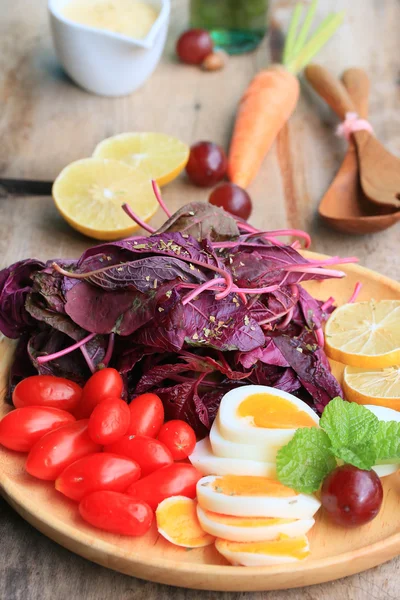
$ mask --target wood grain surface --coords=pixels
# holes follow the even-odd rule
[[[169,39],[164,58],[154,75],[138,93],[118,100],[94,97],[76,88],[60,69],[53,52],[48,27],[45,1],[1,0],[0,39],[0,177],[54,178],[68,162],[90,155],[95,145],[104,137],[128,130],[162,131],[176,135],[189,143],[201,139],[211,139],[227,146],[238,99],[254,73],[269,62],[271,42],[275,53],[280,28],[286,30],[293,0],[274,0],[271,9],[273,35],[253,54],[232,59],[223,72],[207,73],[177,64],[173,57],[174,40],[187,24],[187,0],[172,0],[173,11]],[[61,548],[37,532],[0,500],[0,600],[63,599],[173,600],[262,600],[294,600],[301,597],[310,600],[331,600],[398,599],[400,579],[400,559],[364,573],[332,583],[298,590],[249,594],[196,592],[148,583],[115,573],[84,560]],[[250,190],[255,206],[251,221],[260,227],[273,228],[289,226],[307,229],[313,235],[313,250],[330,254],[357,254],[364,265],[396,279],[400,278],[400,258],[398,250],[399,226],[378,234],[358,238],[339,234],[322,225],[316,216],[316,208],[344,154],[345,144],[332,134],[337,120],[304,83],[302,97],[295,114],[266,159],[259,175]],[[398,25],[400,21],[400,2],[396,0],[322,0],[319,9],[321,18],[333,10],[346,9],[346,21],[337,36],[321,53],[318,60],[338,75],[349,66],[366,67],[372,81],[370,119],[380,140],[395,154],[400,155],[400,81]],[[0,198],[0,267],[27,256],[42,258],[77,255],[91,242],[75,233],[61,220],[49,198]],[[206,198],[206,192],[193,188],[182,178],[164,190],[165,199],[172,209],[190,200]],[[154,219],[155,226],[163,220],[159,212]]]

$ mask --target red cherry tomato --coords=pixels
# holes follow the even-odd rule
[[[124,401],[119,398],[109,398],[104,400],[95,407],[90,417],[88,429],[89,435],[94,442],[104,445],[113,443],[122,438],[127,432],[130,421],[130,411],[128,405]]]
[[[191,146],[189,158],[188,162],[186,166],[186,171],[189,178],[195,185],[202,187],[207,187],[212,186],[219,182],[225,175],[227,167],[227,159],[224,150],[218,145],[212,142],[201,141]]]
[[[97,491],[85,497],[81,502],[79,506],[79,511],[83,519],[95,527],[110,532],[121,535],[136,536],[140,536],[145,534],[150,529],[154,516],[153,512],[149,506],[143,502],[137,501],[122,493],[111,491]]]
[[[12,450],[23,452],[28,452],[41,437],[48,432],[68,423],[74,422],[76,420],[69,412],[50,407],[38,406],[27,406],[27,407],[16,409],[8,413],[0,422],[0,444]]]
[[[191,426],[184,421],[180,420],[171,420],[163,425],[158,436],[158,440],[165,444],[165,445],[170,451],[175,461],[176,460],[182,460],[188,457],[194,450],[196,443],[196,436],[194,431]]]
[[[76,408],[82,396],[82,388],[77,384],[64,378],[46,375],[35,375],[27,378],[18,383],[14,390],[12,398],[13,403],[16,408],[20,408],[28,406],[44,406],[57,408],[61,410],[72,411]]]
[[[108,453],[96,453],[84,457],[69,465],[56,480],[55,485],[56,489],[72,500],[80,501],[85,496],[93,492],[103,490],[108,490],[118,492],[122,492],[126,490],[128,486],[140,477],[140,468],[137,463],[127,458]]]
[[[141,469],[142,476],[146,476],[151,473],[173,463],[173,458],[171,453],[167,447],[161,442],[153,438],[142,436],[132,436],[126,435],[120,440],[112,444],[106,446],[105,451],[128,457],[138,463]]]
[[[362,470],[354,466],[346,464],[337,468],[326,477],[321,488],[321,503],[331,520],[344,527],[355,527],[367,523],[376,517],[381,507],[383,499],[383,488],[379,477],[375,471]]]
[[[157,437],[157,436],[164,421],[164,408],[161,399],[156,395],[152,393],[147,393],[139,396],[131,401],[129,405],[131,419],[127,434],[133,435],[139,435],[151,437]]]
[[[84,456],[101,450],[101,446],[93,442],[88,435],[88,420],[83,420],[65,425],[56,430],[48,432],[33,446],[28,456],[25,467],[28,473],[35,477],[45,480],[55,480],[67,466]]]
[[[105,368],[93,374],[84,386],[81,401],[78,406],[76,412],[76,416],[80,419],[89,417],[97,404],[103,400],[110,397],[121,397],[123,389],[123,382],[119,372],[112,368]]]
[[[127,490],[127,494],[137,499],[147,503],[154,511],[160,502],[169,497],[178,495],[182,495],[194,499],[196,496],[196,485],[202,475],[196,468],[189,464],[183,463],[176,463],[165,467],[132,484]]]
[[[201,64],[204,60],[213,50],[213,42],[211,37],[207,30],[201,29],[190,29],[182,34],[179,38],[176,45],[176,51],[181,61],[188,64]]]

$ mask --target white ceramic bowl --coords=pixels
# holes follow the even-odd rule
[[[160,11],[158,17],[147,36],[143,39],[139,40],[115,33],[78,24],[64,17],[61,12],[69,0],[49,0],[48,5],[53,40],[57,55],[66,72],[77,84],[90,92],[104,96],[121,96],[129,94],[141,86],[153,72],[161,56],[165,43],[168,28],[170,9],[170,0],[146,0]]]

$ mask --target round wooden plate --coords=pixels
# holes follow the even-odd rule
[[[212,546],[190,551],[174,546],[158,535],[155,526],[145,537],[136,539],[108,534],[92,528],[80,519],[76,504],[59,494],[51,483],[38,481],[24,471],[25,455],[0,448],[0,486],[2,494],[9,504],[25,519],[44,534],[70,550],[88,559],[120,572],[144,579],[166,584],[190,588],[223,591],[245,591],[272,590],[304,586],[332,580],[362,571],[389,560],[400,553],[400,481],[397,474],[384,478],[384,502],[379,516],[369,524],[353,530],[342,529],[328,522],[322,514],[317,513],[316,524],[310,533],[311,556],[305,561],[294,566],[290,564],[258,568],[233,567],[229,565]],[[347,274],[345,279],[308,283],[307,288],[317,297],[326,299],[332,295],[340,305],[349,298],[357,281],[363,283],[360,299],[385,299],[400,298],[400,284],[366,269],[352,265],[343,267]],[[14,343],[4,339],[0,343],[0,418],[11,409],[4,401],[7,373],[14,349]],[[343,367],[337,363],[332,365],[336,376],[341,378]],[[307,252],[306,256],[313,258],[318,256]]]

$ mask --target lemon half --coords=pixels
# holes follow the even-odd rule
[[[163,186],[175,179],[186,166],[189,156],[190,149],[188,145],[176,138],[162,133],[142,133],[134,132],[120,134],[106,139],[99,143],[94,151],[93,156],[99,158],[107,158],[122,161],[140,171],[150,179],[155,179],[159,186]]]
[[[344,305],[336,310],[328,319],[325,330],[326,346],[326,352],[329,358],[348,365],[367,369],[374,368],[384,368],[400,364],[400,300],[383,300],[378,302],[372,301]]]
[[[158,208],[158,204],[153,192],[151,182],[148,177],[141,171],[115,160],[96,158],[88,158],[71,163],[59,175],[54,183],[52,192],[55,203],[60,213],[73,228],[90,237],[100,240],[114,240],[130,236],[139,226],[122,211],[122,204],[127,203],[140,218],[146,222],[152,217]]]

